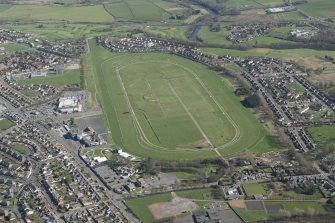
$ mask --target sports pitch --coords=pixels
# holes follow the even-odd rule
[[[244,151],[251,151],[259,153],[280,149],[280,147],[261,125],[251,112],[242,106],[239,100],[233,93],[232,88],[225,79],[205,66],[183,58],[168,54],[159,53],[119,54],[109,52],[101,47],[96,46],[92,39],[90,59],[93,64],[94,75],[87,75],[88,88],[97,98],[104,110],[104,117],[108,125],[113,142],[131,154],[143,157],[151,157],[161,159],[198,159],[218,156],[215,150],[226,156],[235,155]]]

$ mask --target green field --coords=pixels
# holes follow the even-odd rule
[[[22,93],[22,94],[28,97],[35,97],[39,95],[40,94],[36,91],[32,90],[24,90],[20,92]]]
[[[197,172],[198,171],[177,171],[179,172],[175,172],[176,176],[180,179],[182,180],[187,179],[195,179],[199,178],[199,176]]]
[[[178,39],[187,40],[187,38],[188,26],[176,26],[172,27],[158,26],[149,26],[145,28],[145,32],[157,36],[170,39]]]
[[[30,152],[29,147],[28,149],[25,145],[17,143],[18,144],[11,145],[11,148],[16,151],[24,155],[28,155]]]
[[[205,43],[214,44],[226,45],[230,45],[233,43],[225,38],[230,34],[230,31],[223,27],[222,26],[219,32],[211,32],[209,26],[203,26],[199,32],[199,35],[198,35]]]
[[[112,22],[114,19],[110,14],[105,11],[102,5],[71,7],[50,6],[38,5],[14,5],[6,10],[2,12],[0,10],[0,18],[5,19],[14,20],[23,20],[27,21],[32,20],[41,20],[39,21],[48,20],[74,21],[79,22]]]
[[[154,222],[154,218],[149,209],[148,208],[149,205],[160,202],[166,202],[171,201],[172,197],[171,193],[164,193],[162,194],[152,195],[133,199],[127,200],[125,202],[128,207],[141,219],[141,221],[145,223]],[[206,189],[200,189],[188,190],[180,191],[176,192],[177,197],[181,197],[196,200],[196,203],[200,204],[204,204],[202,200],[213,200],[214,198],[214,189],[208,188]]]
[[[310,16],[313,16],[322,18],[333,17],[334,15],[334,7],[335,5],[334,0],[308,0],[308,2],[300,5],[298,5],[298,8],[302,10],[305,13]]]
[[[110,150],[102,149],[93,149],[95,150],[90,150],[85,153],[84,155],[91,158],[98,157],[105,157],[109,160],[111,160],[113,156],[113,154]]]
[[[33,34],[38,38],[46,38],[49,40],[56,40],[77,39],[83,37],[89,37],[99,35],[105,31],[109,31],[112,29],[106,25],[91,25],[69,24],[55,24],[49,23],[51,24],[7,24],[2,27],[12,30],[24,31]]]
[[[105,119],[111,132],[113,142],[130,153],[142,157],[152,157],[162,159],[196,159],[216,156],[215,152],[209,148],[211,143],[215,147],[225,156],[230,156],[249,150],[257,154],[280,149],[277,141],[267,133],[250,111],[242,106],[238,98],[233,93],[234,89],[218,75],[202,65],[183,58],[163,53],[131,54],[121,54],[111,53],[101,47],[97,47],[92,39],[91,44],[91,54],[89,59],[94,65],[93,70],[95,75],[86,77],[89,90],[95,95],[95,91],[105,113]]]
[[[321,148],[323,148],[329,146],[334,146],[335,140],[335,126],[333,125],[327,126],[329,125],[324,125],[326,126],[320,126],[306,127],[307,132],[312,136],[314,142]]]
[[[259,183],[247,183],[242,185],[244,190],[245,190],[247,196],[250,196],[258,194],[267,195],[268,191],[267,193],[267,186],[265,184]]]
[[[247,183],[242,185],[246,193],[246,195],[251,197],[252,195],[261,194],[266,197],[267,197],[268,200],[318,200],[322,198],[324,198],[323,197],[319,189],[316,189],[314,193],[310,195],[295,192],[294,190],[288,190],[284,189],[284,185],[281,185],[282,189],[280,192],[275,192],[271,190],[268,184],[264,183]]]
[[[12,43],[8,43],[6,44],[0,44],[0,47],[4,47],[5,49],[5,51],[10,52],[21,51],[25,51],[32,50],[28,45],[20,44]]]
[[[0,119],[0,130],[5,130],[15,125],[14,124],[14,123],[7,119]]]
[[[281,204],[284,209],[284,211],[276,213],[271,213],[267,212],[263,209],[264,210],[249,210],[246,208],[234,208],[234,209],[243,220],[247,222],[259,221],[268,219],[275,218],[282,216],[301,215],[327,214],[324,204],[318,202],[302,201],[266,201],[263,203],[270,204]]]
[[[79,84],[81,83],[81,71],[78,69],[74,70],[72,70],[64,72],[64,74],[58,74],[60,75],[53,74],[49,75],[46,77],[28,79],[17,80],[19,81],[16,81],[20,84],[26,84],[24,85],[33,84],[44,84],[61,87],[68,85]]]
[[[214,199],[214,193],[215,193],[214,189],[210,188],[205,188],[207,189],[201,189],[187,190],[175,192],[178,197],[182,197],[194,200],[210,200]]]
[[[1,13],[7,10],[13,6],[9,4],[0,4],[0,13]]]
[[[276,14],[277,18],[281,21],[294,21],[305,20],[306,18],[298,12],[296,11],[292,11],[288,12],[280,13]]]
[[[145,0],[125,0],[123,1],[113,1],[112,3],[104,5],[105,9],[114,17],[118,20],[125,20],[158,21],[162,21],[167,19],[173,14],[167,9],[172,8],[177,8],[171,3],[160,0],[155,1]]]
[[[154,203],[161,202],[166,202],[171,201],[172,197],[170,193],[162,193],[164,194],[153,195],[134,199],[125,201],[126,205],[140,218],[142,222],[147,223],[155,221],[153,216],[148,208],[148,206]]]
[[[250,222],[264,220],[268,219],[269,217],[265,211],[265,210],[250,211],[244,208],[234,208],[234,211],[246,222]]]

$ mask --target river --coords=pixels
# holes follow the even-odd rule
[[[194,28],[191,33],[191,40],[196,41],[198,40],[198,33],[200,32],[202,25],[202,21],[203,23],[202,19],[199,19],[196,24]],[[212,18],[213,19],[217,17],[218,17],[218,13],[217,13],[214,11],[208,8],[206,8],[202,7],[205,9],[209,12]]]

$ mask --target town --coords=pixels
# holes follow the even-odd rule
[[[334,163],[320,165],[316,162],[309,166],[301,157],[302,153],[318,157],[318,145],[304,127],[309,126],[330,126],[335,124],[335,101],[312,85],[305,77],[307,74],[292,63],[280,59],[260,56],[254,57],[241,57],[226,55],[213,55],[205,53],[195,45],[162,38],[150,37],[132,37],[116,38],[108,36],[99,36],[92,40],[95,44],[114,53],[145,53],[164,52],[202,64],[213,70],[227,73],[240,83],[239,96],[251,91],[271,113],[272,121],[284,134],[280,136],[285,143],[295,149],[270,152],[257,156],[248,154],[227,159],[223,157],[199,163],[201,167],[210,166],[211,170],[203,177],[187,180],[163,170],[172,169],[181,164],[162,162],[152,162],[148,159],[137,156],[116,145],[112,145],[109,135],[110,128],[102,119],[103,109],[97,104],[89,109],[90,93],[76,84],[70,84],[62,87],[50,84],[24,84],[25,81],[53,76],[58,77],[81,67],[82,58],[88,51],[88,40],[55,42],[35,38],[29,33],[0,29],[0,39],[2,43],[12,43],[29,45],[30,51],[5,52],[0,59],[0,112],[1,122],[5,121],[11,124],[0,132],[0,181],[1,187],[0,216],[4,221],[31,222],[140,222],[140,218],[132,206],[133,199],[139,199],[151,195],[155,196],[171,192],[172,200],[166,203],[158,203],[151,210],[156,219],[169,218],[171,213],[182,216],[180,222],[244,222],[236,208],[245,207],[249,210],[257,210],[277,214],[282,212],[286,209],[284,205],[273,202],[261,203],[266,200],[281,200],[288,197],[301,202],[298,193],[307,200],[314,196],[318,198],[331,199],[335,192],[334,171]],[[255,29],[247,26],[230,26],[231,35],[227,38],[235,42],[243,42],[261,35],[271,27],[259,25]],[[194,190],[205,190],[206,210],[194,212],[201,199],[187,195]],[[234,66],[240,72],[233,73],[227,71],[226,66]],[[186,161],[186,169],[195,164],[191,161]],[[276,13],[276,9],[269,9],[267,13]],[[291,35],[304,35],[297,31]],[[124,114],[134,113],[125,109]],[[271,195],[265,192],[271,189]],[[217,198],[221,202],[214,202]]]
[[[334,0],[120,0],[6,0],[0,2],[0,222],[29,223],[101,223],[109,222],[152,223],[249,223],[271,222],[275,223],[334,222],[335,212],[335,35]]]

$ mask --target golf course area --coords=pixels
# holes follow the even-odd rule
[[[180,57],[165,53],[140,53],[136,54],[122,53],[112,53],[101,47],[96,45],[94,40],[90,40],[90,54],[86,61],[93,64],[85,76],[87,87],[95,99],[102,105],[104,112],[104,118],[108,125],[113,143],[136,156],[170,160],[210,158],[220,155],[227,157],[249,151],[258,154],[281,149],[279,143],[271,136],[267,132],[252,113],[241,104],[239,98],[234,95],[234,90],[221,75],[210,70],[205,66]]]

